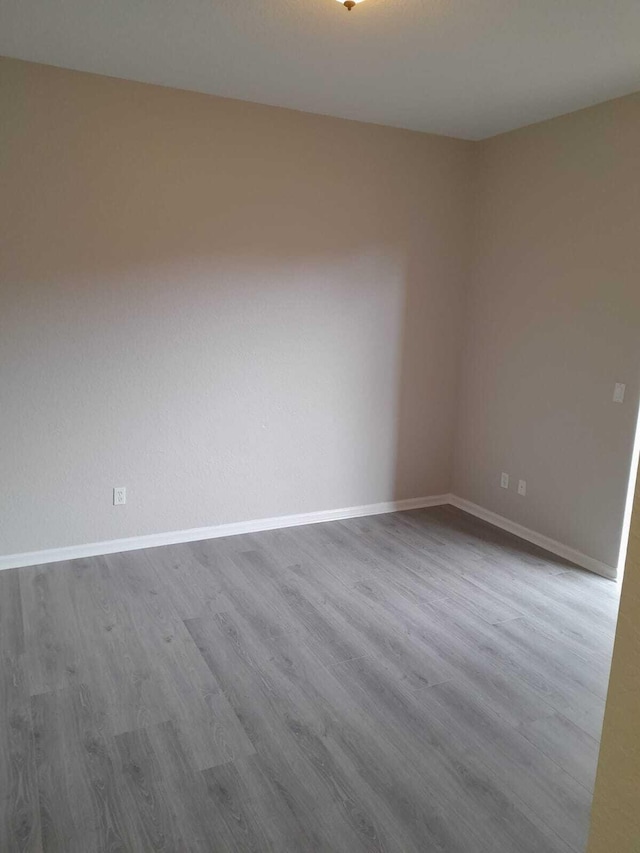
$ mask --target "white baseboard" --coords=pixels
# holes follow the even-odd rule
[[[615,580],[617,576],[616,568],[588,556],[555,540],[534,531],[467,500],[453,494],[449,496],[448,502],[460,509],[542,548],[579,566],[604,577]]]
[[[239,522],[161,533],[151,534],[58,548],[0,556],[0,570],[5,569],[37,565],[180,543],[195,541],[324,522],[428,507],[446,504],[450,499],[449,494],[385,502],[381,503]]]
[[[610,566],[469,501],[452,494],[425,497],[268,518],[124,538],[39,551],[0,556],[0,570],[5,569],[44,564],[160,546],[324,522],[450,504],[590,571],[610,579],[616,579],[617,570]]]

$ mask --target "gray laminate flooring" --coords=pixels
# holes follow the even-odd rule
[[[617,585],[573,567],[452,508],[436,508],[152,549],[0,573],[0,850],[81,853],[125,851],[217,851],[453,853],[575,853],[584,850],[618,602]]]

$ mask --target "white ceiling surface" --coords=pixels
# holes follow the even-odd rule
[[[0,54],[119,77],[326,114],[476,140],[640,89],[640,0],[367,0],[349,12],[334,0],[0,0]]]

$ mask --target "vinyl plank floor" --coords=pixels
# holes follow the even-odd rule
[[[65,853],[96,853],[100,851],[124,851],[133,846],[121,810],[117,772],[114,767],[108,741],[104,734],[104,715],[94,703],[89,688],[79,684],[36,695],[31,702],[37,762],[43,850]]]
[[[332,668],[344,685],[362,692],[362,704],[376,721],[376,727],[388,742],[394,743],[404,756],[405,766],[401,778],[406,779],[415,770],[416,778],[411,785],[421,792],[423,798],[431,797],[448,816],[448,828],[455,824],[455,839],[446,839],[444,850],[459,845],[462,850],[495,851],[534,851],[569,850],[574,849],[559,837],[522,801],[515,796],[512,787],[500,779],[493,766],[484,759],[482,748],[471,749],[461,736],[462,732],[454,727],[449,714],[433,707],[427,709],[424,697],[438,688],[427,688],[418,695],[403,691],[376,659],[362,658],[336,665]]]
[[[590,735],[577,721],[573,721],[561,714],[555,712],[551,715],[523,726],[518,730],[540,750],[562,767],[589,791],[593,791],[595,780],[599,746],[599,739]]]
[[[0,850],[7,853],[41,853],[40,818],[34,732],[32,727],[28,692],[23,658],[2,650],[0,659]],[[0,576],[0,595],[5,587]]]
[[[278,788],[270,784],[267,772],[260,765],[256,755],[205,770],[203,774],[212,804],[229,830],[236,850],[241,851],[284,853],[310,848],[310,840],[303,827],[296,819],[285,797]]]
[[[451,507],[436,507],[0,572],[0,850],[34,853],[104,853],[272,851],[298,853],[583,853],[617,613],[618,587]]]
[[[128,790],[132,792],[141,806],[138,810],[144,830],[144,836],[151,842],[142,849],[188,851],[195,853],[209,853],[213,850],[227,853],[236,849],[232,836],[225,822],[220,820],[209,796],[203,775],[195,770],[190,753],[185,750],[178,731],[170,721],[130,733],[123,733],[115,738],[122,765],[122,773],[128,783]]]
[[[24,657],[24,635],[18,570],[0,571],[0,839],[0,850],[10,853],[41,850],[34,740],[30,717],[29,696]]]
[[[20,581],[18,569],[13,569],[0,573],[0,648],[3,654],[9,655],[16,658],[24,653],[24,630],[20,591]]]
[[[500,718],[481,700],[475,696],[471,697],[463,685],[450,682],[422,692],[421,697],[429,719],[442,719],[464,755],[471,755],[486,768],[500,790],[506,790],[527,806],[536,824],[549,827],[575,849],[583,849],[586,842],[590,805],[584,789],[573,777],[529,742],[522,739],[518,731],[504,727]]]
[[[200,649],[229,696],[232,706],[245,726],[260,756],[266,757],[296,814],[321,849],[362,851],[380,849],[370,819],[363,810],[355,780],[350,779],[332,753],[326,734],[331,722],[331,700],[313,687],[320,664],[295,641],[259,626],[251,619],[245,621],[241,614],[227,613],[205,620],[192,620],[188,624]]]

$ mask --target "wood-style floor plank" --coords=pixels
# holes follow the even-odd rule
[[[236,850],[230,830],[213,809],[202,773],[195,770],[189,751],[185,750],[179,734],[171,721],[131,733],[124,733],[115,737],[122,764],[122,775],[127,779],[128,789],[136,799],[146,844],[142,849],[169,851],[192,851],[196,853],[209,853],[213,850],[225,853]]]
[[[599,747],[599,739],[588,734],[584,727],[556,712],[549,716],[520,727],[519,731],[542,752],[573,776],[581,785],[590,791],[594,789]]]
[[[430,719],[438,717],[449,730],[462,755],[470,755],[487,768],[497,787],[508,792],[529,808],[528,813],[539,827],[548,826],[569,845],[578,850],[583,849],[586,842],[590,805],[584,789],[572,776],[520,735],[517,730],[504,727],[501,719],[477,697],[470,695],[465,686],[450,682],[422,692],[421,699]]]
[[[411,787],[421,793],[422,799],[430,797],[437,802],[442,797],[440,807],[448,817],[448,830],[455,826],[455,838],[445,840],[444,850],[453,849],[457,843],[461,850],[506,852],[515,849],[540,853],[551,851],[568,851],[572,849],[529,809],[526,803],[516,797],[511,786],[504,784],[479,752],[471,750],[460,738],[460,732],[452,730],[449,716],[425,707],[424,695],[438,687],[427,688],[418,695],[399,689],[397,682],[375,659],[361,658],[331,667],[344,686],[361,691],[361,704],[376,722],[377,731],[400,750],[406,763],[401,779],[411,778],[411,771],[416,772]]]
[[[104,734],[104,714],[94,705],[90,690],[84,685],[75,685],[34,696],[31,701],[36,747],[43,850],[64,853],[97,853],[103,851],[126,851],[133,846],[122,811],[119,790],[120,784],[108,741]]]
[[[266,851],[279,852],[296,849],[290,846],[295,839],[300,846],[301,837],[298,833],[292,836],[286,834],[290,828],[292,815],[283,797],[270,797],[267,803],[255,789],[257,776],[252,775],[250,783],[246,784],[239,772],[235,763],[231,762],[204,771],[203,773],[212,807],[228,829],[233,840],[233,850],[260,853]],[[271,836],[270,829],[283,823],[283,831],[276,837]],[[308,844],[308,839],[302,834],[302,844]]]
[[[0,575],[0,648],[3,654],[10,655],[15,659],[24,654],[24,630],[22,606],[21,601],[19,573],[17,569],[4,571]]]
[[[308,692],[320,663],[286,636],[235,613],[226,613],[209,619],[191,620],[188,624],[201,651],[224,689],[256,748],[257,753],[267,760],[298,819],[321,847],[338,851],[381,850],[375,830],[362,808],[355,783],[341,769],[326,740],[328,699],[316,691]]]
[[[457,510],[439,507],[145,550],[0,573],[0,851],[104,853],[273,851],[279,853],[583,853],[617,612],[619,588]]]
[[[23,618],[18,570],[9,570],[0,573],[0,850],[15,853],[19,851],[41,852],[39,808],[35,758],[35,745],[29,707],[29,689],[25,667]]]
[[[22,657],[2,652],[0,658],[0,850],[7,853],[41,853],[40,819],[34,733],[31,720],[28,690]],[[0,595],[3,585],[0,577]]]

